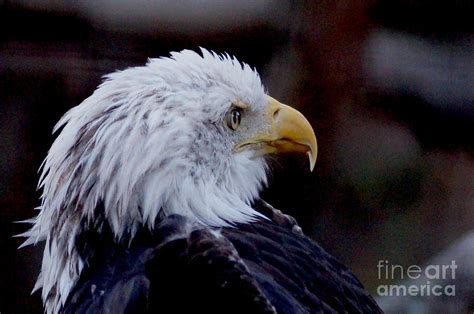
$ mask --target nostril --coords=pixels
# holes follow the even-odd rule
[[[273,118],[274,120],[277,119],[278,116],[280,111],[280,108],[278,108],[273,114]]]

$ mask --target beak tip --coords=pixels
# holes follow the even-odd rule
[[[315,155],[313,158],[313,155],[311,151],[306,152],[308,153],[310,165],[310,172],[313,172],[316,162],[316,160]]]

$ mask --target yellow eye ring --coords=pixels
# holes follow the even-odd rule
[[[234,108],[228,113],[227,118],[227,125],[230,129],[235,130],[238,128],[241,122],[242,114],[242,110],[239,108]]]

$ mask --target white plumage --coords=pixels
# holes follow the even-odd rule
[[[42,297],[48,313],[59,311],[85,265],[75,248],[75,240],[86,226],[101,228],[102,218],[109,223],[117,241],[130,241],[139,227],[146,226],[152,229],[159,215],[179,214],[194,218],[199,223],[210,226],[228,226],[238,222],[247,222],[261,215],[249,206],[266,182],[266,163],[263,157],[256,157],[248,149],[235,154],[233,147],[244,135],[249,136],[267,127],[263,125],[251,128],[252,120],[264,115],[267,97],[257,73],[248,66],[228,56],[219,56],[201,48],[202,56],[189,50],[171,54],[170,58],[150,59],[146,66],[133,68],[107,75],[103,84],[88,98],[65,114],[53,131],[62,129],[44,161],[39,187],[43,189],[40,211],[31,230],[23,235],[29,237],[24,245],[46,240],[42,268],[35,289],[42,289]],[[230,132],[221,121],[236,100],[248,104],[252,113],[246,123],[242,123],[241,132]]]

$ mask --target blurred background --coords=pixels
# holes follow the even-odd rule
[[[147,58],[165,56],[171,51],[202,47],[234,55],[258,69],[270,95],[301,110],[314,126],[320,149],[314,173],[308,173],[306,158],[295,156],[282,157],[274,166],[274,174],[264,196],[271,204],[296,217],[305,232],[350,267],[373,294],[383,281],[378,278],[377,265],[379,259],[402,265],[425,265],[434,258],[456,259],[467,280],[458,282],[460,294],[447,302],[458,302],[460,310],[473,313],[474,303],[474,236],[468,237],[474,225],[474,1],[420,1],[398,0],[349,1],[223,0],[219,1],[117,0],[30,0],[14,1],[0,0],[0,313],[42,313],[39,294],[30,295],[41,263],[42,245],[16,250],[23,240],[11,236],[24,231],[28,226],[11,223],[34,216],[40,193],[36,191],[37,171],[54,138],[51,134],[54,123],[70,108],[77,105],[92,93],[103,75],[115,70],[146,63]],[[416,313],[421,307],[407,307],[414,300],[381,298],[380,302],[387,311]],[[455,250],[449,248],[460,239],[465,242]],[[422,297],[417,304],[430,301]],[[438,304],[437,312],[446,313]]]

